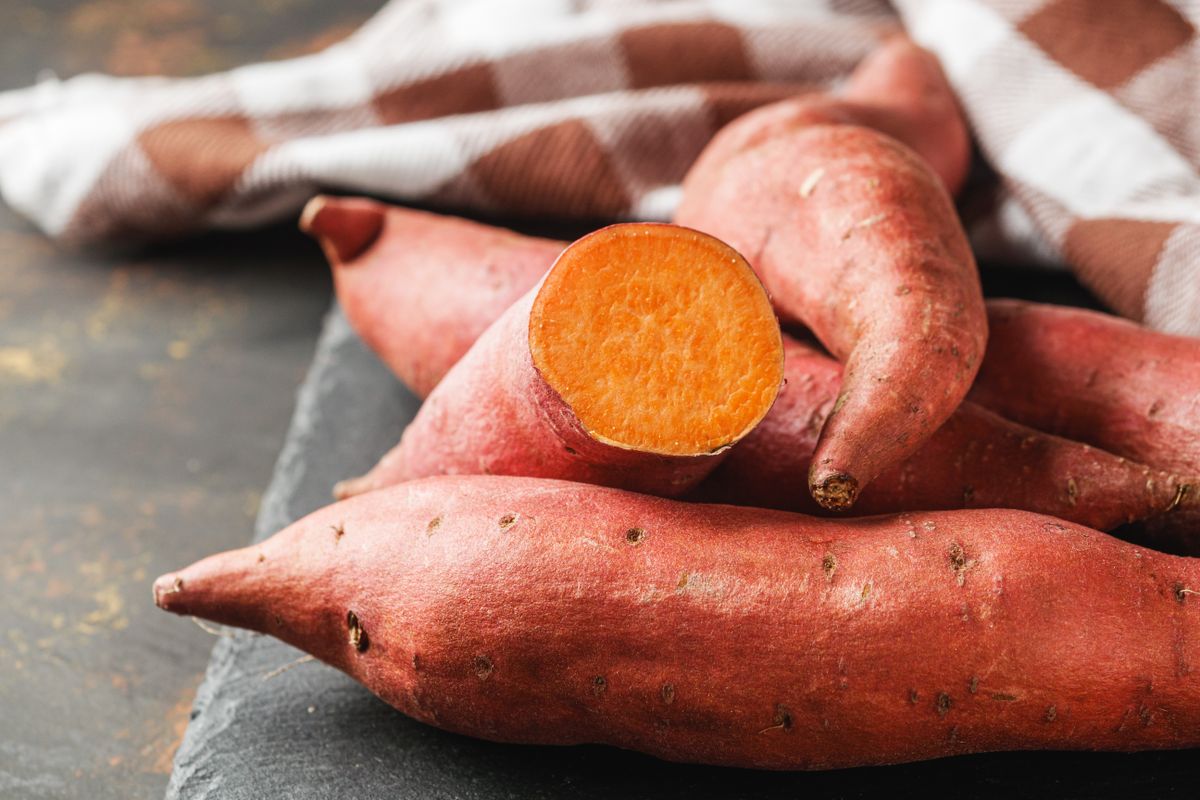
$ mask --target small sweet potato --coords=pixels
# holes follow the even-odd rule
[[[1187,480],[1074,441],[1042,433],[1006,419],[974,403],[964,402],[942,427],[902,464],[884,471],[861,495],[853,510],[861,515],[913,510],[1002,507],[1045,513],[1101,530],[1111,530],[1123,524],[1152,518],[1177,517],[1200,510],[1194,486]],[[812,347],[785,337],[785,387],[767,416],[698,488],[693,496],[698,499],[814,513],[822,511],[802,488],[819,432],[838,395],[842,372],[837,362]]]
[[[543,280],[497,320],[434,389],[397,445],[366,476],[341,483],[334,491],[339,498],[414,478],[440,474],[493,474],[564,478],[670,496],[685,493],[714,468],[729,446],[743,438],[766,415],[782,383],[783,357],[779,326],[762,285],[741,255],[710,236],[671,224],[615,224],[585,237],[565,249]]]
[[[351,325],[389,368],[418,396],[424,397],[492,322],[540,279],[566,244],[527,236],[466,220],[382,204],[368,199],[319,196],[308,202],[299,226],[322,244],[332,269],[338,299]]]
[[[1200,746],[1200,562],[1149,551],[1051,517],[1006,509],[930,512],[852,520],[824,520],[776,511],[679,502],[560,481],[480,476],[446,476],[372,493],[316,512],[261,544],[211,557],[154,582],[155,602],[169,611],[269,633],[350,674],[398,710],[439,728],[497,741],[545,744],[604,743],[679,761],[777,769],[816,769],[911,761],[972,752],[1034,749],[1137,750]]]
[[[984,364],[970,396],[1009,418],[1037,428],[1091,444],[1152,466],[1191,475],[1200,475],[1200,339],[1155,332],[1127,320],[1099,312],[1013,300],[993,300],[987,305],[992,334]]]

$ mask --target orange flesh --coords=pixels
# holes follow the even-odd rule
[[[529,341],[533,362],[543,378],[564,400],[593,439],[625,448],[668,455],[697,455],[718,451],[738,441],[766,415],[780,388],[784,371],[780,329],[765,291],[745,259],[719,240],[688,228],[663,224],[625,224],[611,226],[584,237],[562,253],[537,294],[530,315]]]

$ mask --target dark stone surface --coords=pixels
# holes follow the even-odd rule
[[[63,252],[0,209],[0,563],[0,798],[140,798],[161,796],[213,638],[196,627],[165,618],[150,602],[148,584],[158,573],[211,551],[245,543],[329,299],[329,278],[317,248],[291,230],[216,237],[125,255]]]
[[[1049,753],[983,755],[894,767],[805,774],[759,772],[667,764],[637,754],[599,747],[546,748],[495,744],[445,733],[405,718],[335,669],[310,660],[292,665],[301,653],[268,637],[238,632],[218,642],[176,765],[168,796],[176,800],[256,800],[275,796],[304,800],[347,798],[462,798],[600,798],[645,799],[864,797],[879,795],[937,797],[1195,797],[1196,752],[1154,753],[1136,755]],[[363,471],[396,440],[417,403],[365,349],[336,313],[328,321],[259,520],[258,539],[328,502],[329,488],[337,479]],[[1069,279],[1014,282],[1013,276],[988,276],[989,284],[1008,294],[1046,293],[1087,301]]]
[[[232,68],[252,61],[290,57],[315,50],[352,32],[368,15],[383,5],[384,0],[219,0],[0,0],[0,90],[28,86],[44,70],[54,70],[62,79],[82,72],[97,71],[115,75],[195,75]]]
[[[0,799],[126,800],[161,797],[214,637],[157,611],[150,600],[149,582],[163,570],[247,540],[329,300],[328,272],[318,248],[288,225],[258,233],[209,236],[147,249],[108,252],[60,250],[0,204]],[[79,71],[194,73],[306,50],[346,33],[382,0],[329,3],[313,0],[0,0],[0,88],[25,87],[45,67],[65,78]]]

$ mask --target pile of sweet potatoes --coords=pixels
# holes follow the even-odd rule
[[[968,131],[936,60],[899,37],[864,62],[841,94],[793,99],[748,114],[718,134],[686,179],[676,224],[616,224],[568,244],[359,199],[315,198],[300,222],[329,255],[342,308],[364,340],[425,403],[400,442],[369,474],[337,485],[338,502],[297,522],[263,544],[214,556],[155,581],[154,599],[161,608],[272,634],[347,672],[399,710],[435,726],[496,741],[551,744],[605,743],[679,761],[777,769],[822,769],[1013,749],[1144,749],[1200,746],[1200,562],[1100,532],[1133,533],[1184,553],[1200,540],[1200,341],[1157,333],[1102,313],[983,297],[974,258],[952,202],[970,163]]]

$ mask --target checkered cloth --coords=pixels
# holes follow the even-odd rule
[[[1115,310],[1165,330],[1200,334],[1200,178],[1199,3],[1158,0],[895,0],[769,0],[394,0],[350,39],[312,56],[195,79],[116,79],[91,75],[0,95],[0,193],[51,235],[77,241],[257,224],[292,215],[318,188],[366,193],[453,210],[564,218],[669,218],[677,201],[679,179],[716,128],[742,112],[797,92],[831,88],[898,23],[939,55],[961,99],[984,156],[1000,179],[980,215],[967,219],[980,253],[1066,264]]]

